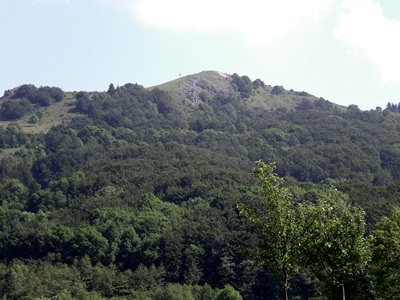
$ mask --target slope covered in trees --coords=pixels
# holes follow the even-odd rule
[[[237,203],[259,208],[261,215],[268,212],[267,207],[260,207],[263,197],[257,187],[257,180],[250,173],[255,161],[276,162],[278,176],[283,177],[285,186],[297,203],[312,202],[327,198],[332,188],[349,195],[348,205],[359,205],[366,213],[366,235],[371,235],[371,267],[357,277],[357,284],[345,291],[349,298],[356,299],[363,282],[371,288],[373,294],[383,300],[390,292],[389,287],[399,280],[393,271],[398,267],[395,255],[393,264],[388,266],[380,259],[380,245],[393,239],[386,228],[396,228],[397,212],[391,214],[392,208],[400,203],[400,117],[389,110],[361,111],[355,105],[344,108],[302,92],[287,91],[282,87],[271,87],[259,80],[251,81],[248,77],[234,74],[210,86],[206,77],[190,95],[193,101],[183,101],[171,90],[158,88],[146,89],[136,83],[118,87],[110,86],[107,92],[64,92],[56,88],[38,88],[28,85],[2,98],[0,113],[5,121],[0,129],[1,158],[0,163],[0,296],[10,299],[192,299],[275,299],[282,296],[279,283],[269,266],[256,264],[244,254],[245,249],[256,248],[263,240],[237,209]],[[289,297],[327,299],[326,285],[307,268],[303,267],[290,280]],[[43,133],[28,133],[46,119],[54,119],[60,115],[51,115],[51,109],[67,100],[71,118]],[[27,104],[20,118],[8,118],[9,113]],[[25,120],[29,120],[34,113],[39,119],[28,126]],[[47,92],[47,102],[35,101]],[[388,271],[383,275],[379,273],[384,266]],[[180,81],[180,89],[188,84]]]

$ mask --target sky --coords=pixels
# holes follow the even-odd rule
[[[137,83],[147,87],[206,70],[214,70],[232,74],[247,75],[253,80],[258,78],[271,85],[281,85],[288,89],[307,92],[335,103],[347,106],[354,103],[364,110],[374,109],[379,106],[385,109],[387,102],[400,103],[400,1],[395,0],[164,0],[0,0],[0,97],[5,90],[29,83],[38,86],[57,86],[66,91],[105,91],[112,82],[115,86],[130,83]]]

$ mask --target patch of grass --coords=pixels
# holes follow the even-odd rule
[[[46,133],[53,127],[68,121],[77,116],[83,116],[77,113],[71,112],[75,106],[75,101],[74,93],[66,92],[66,97],[61,101],[53,104],[47,107],[41,107],[39,110],[42,116],[38,123],[34,124],[29,123],[30,115],[26,115],[21,119],[14,121],[6,121],[2,122],[3,127],[7,127],[9,123],[16,123],[20,125],[22,129],[25,133]]]
[[[17,148],[12,148],[4,149],[0,149],[0,159],[2,159],[7,156],[10,156],[14,154],[18,151],[22,149],[23,149],[23,147],[19,147]]]

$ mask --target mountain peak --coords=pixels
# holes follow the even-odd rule
[[[305,100],[313,102],[319,98],[304,92],[298,92],[291,90],[286,90],[281,86],[275,86],[267,85],[259,79],[252,81],[248,76],[235,74],[231,75],[224,72],[211,70],[207,70],[196,74],[182,76],[176,79],[150,88],[159,88],[170,93],[173,99],[180,105],[198,105],[204,97],[211,99],[216,96],[229,97],[240,97],[245,101],[248,106],[263,108],[268,110],[283,107],[290,109],[296,106]],[[241,90],[243,87],[248,89],[243,97]]]
[[[180,77],[180,78],[158,85],[152,88],[156,87],[169,92],[173,98],[184,104],[197,104],[201,101],[200,96],[202,93],[208,94],[208,96],[213,97],[217,95],[229,96],[237,93],[234,89],[231,83],[231,75],[218,71],[207,70],[199,73]]]

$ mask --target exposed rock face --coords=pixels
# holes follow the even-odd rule
[[[183,103],[189,104],[190,103],[196,105],[200,103],[201,99],[201,93],[205,93],[211,97],[211,98],[217,95],[226,96],[232,95],[236,95],[237,93],[233,88],[230,83],[230,75],[221,72],[211,71],[205,71],[201,73],[191,76],[192,77],[181,84],[183,95],[184,96]]]
[[[212,97],[218,95],[226,96],[234,94],[238,94],[234,90],[230,85],[224,86],[220,88],[216,86],[210,81],[204,78],[200,77],[195,77],[187,81],[187,85],[185,89],[186,97],[185,101],[191,102],[194,104],[198,104],[200,101],[200,95],[203,91]],[[226,76],[222,76],[225,78]]]

